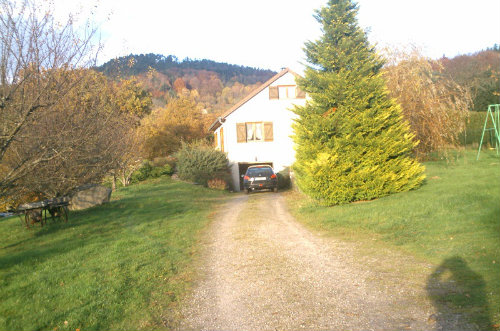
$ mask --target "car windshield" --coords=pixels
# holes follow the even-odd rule
[[[262,177],[271,176],[273,173],[271,168],[269,167],[264,167],[260,168],[249,168],[247,171],[247,176],[252,177]]]

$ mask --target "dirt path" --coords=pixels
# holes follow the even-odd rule
[[[239,195],[231,200],[213,223],[206,239],[206,248],[200,272],[203,276],[188,301],[180,329],[211,330],[295,330],[299,329],[318,330],[322,329],[337,330],[424,330],[435,329],[434,310],[425,293],[425,278],[415,280],[414,273],[429,270],[431,266],[415,262],[407,257],[386,252],[366,254],[361,247],[353,243],[347,243],[313,233],[295,221],[286,208],[284,198],[280,194],[258,193],[249,196]]]

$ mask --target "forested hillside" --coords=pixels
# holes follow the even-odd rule
[[[188,92],[195,98],[197,103],[208,113],[219,114],[245,96],[251,91],[274,75],[273,71],[217,62],[210,60],[194,60],[187,58],[181,61],[173,55],[166,56],[157,54],[142,54],[138,55],[131,55],[111,60],[97,68],[107,76],[111,78],[123,79],[135,76],[152,95],[154,104],[158,106],[164,106],[172,99]]]
[[[486,111],[489,104],[496,104],[500,103],[500,45],[494,45],[493,47],[473,54],[465,55],[460,55],[453,58],[441,58],[440,62],[444,68],[444,74],[449,76],[458,84],[470,90],[473,103],[473,110],[480,111]]]

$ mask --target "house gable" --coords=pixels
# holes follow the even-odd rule
[[[285,96],[285,98],[290,99],[296,98],[303,99],[305,98],[305,93],[297,88],[295,82],[291,83],[287,82],[288,85],[282,85],[276,84],[282,77],[289,73],[295,78],[300,77],[300,76],[288,68],[286,68],[271,78],[263,84],[254,90],[248,95],[233,106],[229,109],[210,126],[209,130],[213,131],[222,125],[227,117],[240,108],[260,93],[268,91],[270,100],[276,99],[280,99],[280,96]],[[292,88],[296,91],[294,97],[289,93],[288,89]]]

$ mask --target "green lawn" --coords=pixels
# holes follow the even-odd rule
[[[346,240],[364,241],[375,248],[379,245],[386,245],[407,252],[436,265],[435,273],[428,275],[428,287],[435,287],[446,282],[457,284],[456,289],[445,293],[438,294],[429,292],[436,305],[467,315],[485,329],[500,323],[500,158],[490,151],[481,153],[480,161],[475,161],[476,151],[467,151],[451,163],[443,161],[425,163],[427,179],[424,185],[418,190],[398,194],[373,201],[333,207],[321,207],[298,193],[290,197],[290,205],[299,219],[310,226]],[[445,273],[447,278],[441,279]]]
[[[43,228],[38,227],[28,230],[22,227],[18,218],[0,219],[0,230],[2,237],[0,248],[0,330],[60,330],[159,329],[175,327],[177,307],[180,299],[187,291],[194,276],[192,262],[197,240],[208,223],[215,206],[224,200],[225,193],[211,190],[164,178],[160,178],[143,184],[120,189],[114,195],[111,203],[84,211],[70,213],[70,220],[67,224],[54,222]]]

